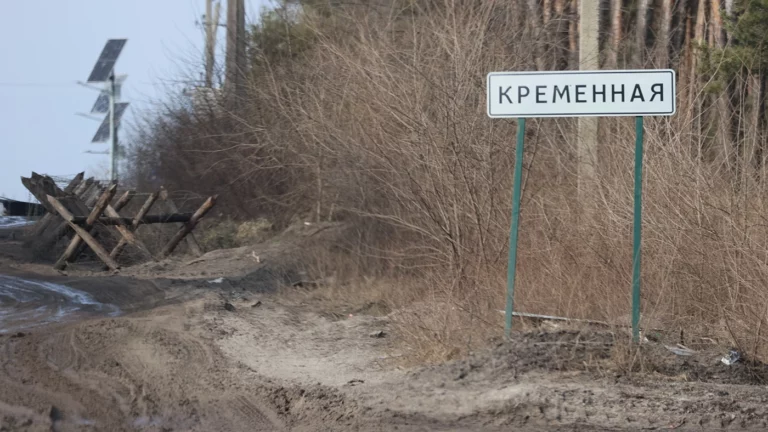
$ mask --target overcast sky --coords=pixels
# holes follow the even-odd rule
[[[78,116],[77,112],[89,112],[98,93],[75,83],[86,80],[107,39],[124,38],[129,39],[116,66],[117,74],[128,74],[122,98],[131,104],[125,118],[129,126],[136,114],[150,106],[150,101],[160,98],[171,83],[195,74],[190,68],[202,59],[203,33],[198,24],[205,10],[205,0],[27,0],[23,1],[3,1],[3,24],[0,28],[0,136],[0,196],[25,200],[30,196],[20,183],[20,176],[29,176],[32,171],[53,175],[69,175],[85,170],[87,175],[107,178],[108,156],[85,154],[85,150],[104,151],[108,144],[90,144],[99,122]],[[251,21],[259,13],[261,0],[246,0],[247,21]],[[226,16],[226,0],[222,0],[222,24]],[[224,31],[221,27],[218,37],[219,44],[224,45]]]

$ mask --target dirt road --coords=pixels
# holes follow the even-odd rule
[[[121,302],[126,311],[121,317],[79,317],[73,322],[51,324],[0,336],[0,417],[4,430],[188,430],[192,431],[241,430],[407,430],[647,430],[673,428],[677,430],[765,429],[767,393],[762,386],[647,380],[642,385],[578,367],[580,361],[598,361],[608,336],[561,332],[520,335],[516,342],[453,364],[406,370],[399,369],[399,354],[386,317],[357,315],[332,322],[308,306],[284,305],[276,295],[241,292],[234,295],[227,289],[189,284],[168,284],[151,288],[128,280],[120,289],[152,295],[159,306],[147,307],[126,297]],[[97,290],[102,281],[93,277],[86,289]],[[370,337],[381,330],[386,337]]]
[[[264,289],[263,278],[165,278],[79,275],[59,276],[31,272],[5,258],[0,264],[0,322],[5,330],[0,336],[0,430],[49,431],[395,431],[521,431],[768,430],[768,391],[755,383],[764,379],[765,369],[719,363],[718,353],[705,351],[684,359],[662,348],[645,354],[665,359],[651,371],[628,373],[612,366],[618,346],[613,333],[592,329],[554,329],[517,334],[512,341],[448,364],[403,369],[404,352],[388,316],[369,308],[345,315],[331,312],[316,304],[294,302]]]

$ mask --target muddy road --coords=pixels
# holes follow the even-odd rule
[[[629,372],[616,367],[617,336],[610,331],[591,329],[536,329],[516,334],[512,340],[448,364],[405,368],[403,360],[408,355],[387,312],[367,307],[353,314],[339,314],[329,306],[295,301],[266,289],[263,276],[228,278],[213,270],[227,267],[214,261],[205,264],[206,277],[170,277],[168,272],[153,277],[145,270],[141,277],[105,275],[101,272],[58,275],[18,261],[0,250],[0,431],[510,431],[768,430],[768,392],[763,384],[768,370],[741,364],[729,367],[718,361],[722,353],[702,351],[685,359],[657,346],[644,354],[661,359],[652,370]]]

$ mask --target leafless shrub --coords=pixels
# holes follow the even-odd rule
[[[389,299],[404,308],[399,319],[406,339],[432,359],[450,357],[500,330],[504,295],[514,152],[514,122],[486,118],[484,78],[488,71],[536,69],[533,48],[542,44],[525,24],[526,14],[519,2],[433,1],[337,7],[331,15],[306,13],[301,24],[313,30],[312,47],[279,59],[255,51],[245,110],[218,117],[179,106],[153,120],[135,155],[158,159],[147,166],[184,188],[227,196],[226,208],[241,216],[264,216],[281,228],[296,220],[344,221],[355,228],[342,248],[361,270],[409,278],[409,289]],[[681,99],[677,117],[646,120],[646,163],[644,200],[643,323],[653,321],[668,328],[684,328],[690,336],[706,334],[758,358],[768,358],[764,342],[768,313],[767,190],[765,173],[745,158],[739,170],[725,169],[723,163],[753,154],[747,152],[707,158],[699,120]],[[634,132],[629,118],[601,120],[598,183],[586,214],[576,197],[575,124],[572,120],[531,120],[527,138],[516,307],[523,311],[624,322],[630,310]],[[755,146],[762,138],[755,134],[745,137],[743,146]],[[697,89],[682,88],[686,95]]]

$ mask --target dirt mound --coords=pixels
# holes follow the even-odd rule
[[[654,373],[684,381],[689,381],[709,383],[747,385],[765,385],[768,381],[768,365],[758,361],[750,360],[748,356],[729,366],[724,364],[721,360],[727,352],[724,348],[713,346],[705,347],[688,355],[677,355],[672,353],[670,349],[661,344],[648,343],[640,346],[636,353],[637,363],[633,369]]]
[[[415,378],[421,375],[450,376],[456,381],[467,380],[491,380],[510,381],[530,372],[587,372],[602,376],[609,371],[613,378],[638,381],[647,380],[649,374],[662,375],[680,381],[693,381],[710,383],[755,385],[768,383],[768,365],[744,359],[728,367],[720,361],[727,352],[715,346],[681,355],[677,354],[661,343],[647,342],[634,347],[626,336],[603,330],[558,330],[558,331],[515,332],[509,341],[499,343],[491,350],[475,354],[467,358],[442,365],[429,367],[412,373]]]
[[[587,333],[574,330],[564,330],[552,332],[514,332],[509,341],[499,343],[491,350],[473,354],[468,358],[441,365],[432,366],[413,373],[414,378],[424,374],[439,376],[450,376],[456,381],[465,380],[513,380],[524,374],[535,371],[583,371],[587,366],[602,362],[610,358],[615,339],[614,335],[609,332]]]
[[[266,398],[271,401],[275,410],[280,414],[289,418],[294,427],[312,421],[320,423],[326,422],[337,426],[346,425],[353,425],[355,419],[361,410],[358,404],[347,398],[338,391],[322,385],[304,387],[298,386],[278,386],[267,390]]]
[[[321,223],[307,225],[302,224],[290,227],[280,234],[264,242],[232,249],[222,249],[210,251],[197,258],[171,258],[156,262],[150,262],[123,269],[120,274],[140,278],[160,278],[198,280],[207,280],[225,277],[230,280],[266,285],[258,289],[269,291],[273,289],[273,282],[290,283],[303,281],[304,254],[316,244],[327,246],[343,237],[344,225],[337,223]]]

